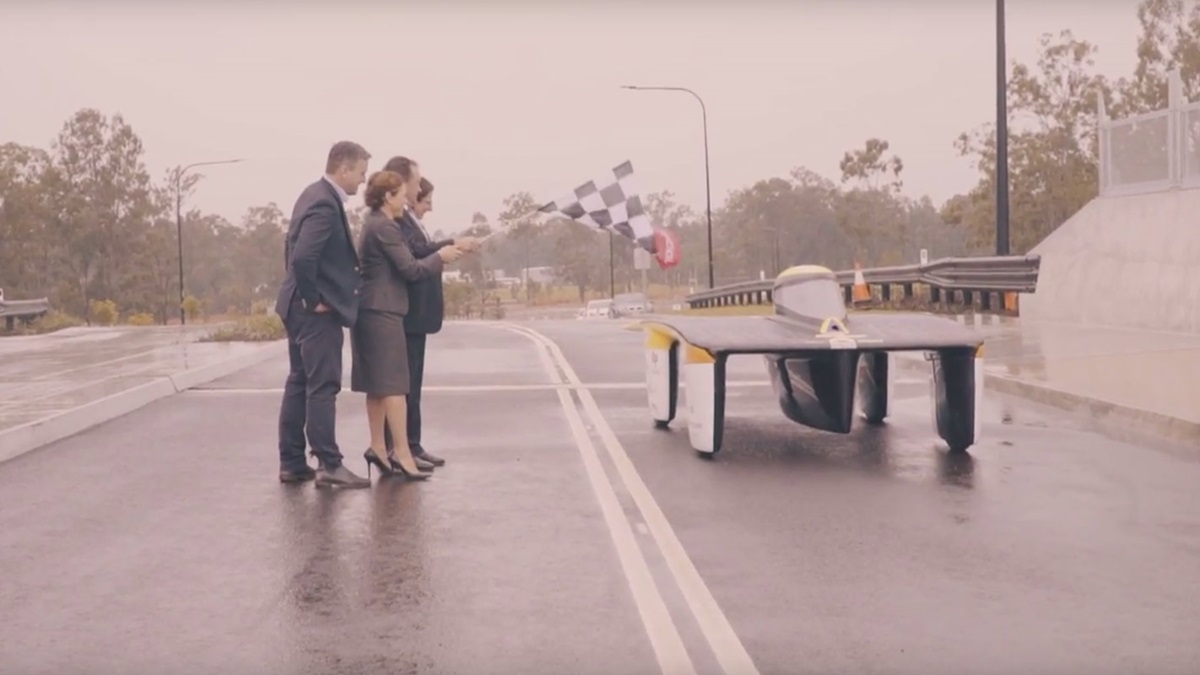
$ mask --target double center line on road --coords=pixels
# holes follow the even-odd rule
[[[632,498],[713,653],[726,675],[758,675],[757,668],[689,557],[661,509],[633,465],[627,453],[606,421],[587,386],[583,384],[556,343],[539,332],[523,326],[500,324],[501,328],[523,335],[539,346],[539,356],[552,379],[565,380],[580,399],[584,412],[597,432],[627,491]],[[657,659],[663,674],[694,674],[696,670],[632,531],[632,526],[624,514],[612,485],[567,388],[559,388],[558,394],[577,444]]]

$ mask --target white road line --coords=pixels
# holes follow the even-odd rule
[[[756,666],[697,570],[653,496],[646,486],[588,390],[580,387],[578,394],[588,417],[598,432],[609,455],[649,529],[681,591],[719,663],[727,675],[759,675]],[[526,335],[546,347],[550,352],[558,368],[572,385],[581,385],[580,380],[556,343],[532,328],[510,325],[499,326]]]
[[[551,391],[558,390],[567,391],[585,389],[614,390],[645,390],[645,382],[610,382],[608,383],[583,383],[576,385],[568,383],[508,385],[458,385],[422,386],[422,393],[474,393],[516,391]],[[221,394],[264,394],[281,395],[284,390],[279,387],[253,388],[210,388],[200,387],[188,391],[188,393]],[[730,381],[726,385],[731,388],[745,388],[770,387],[769,381]]]
[[[616,494],[574,402],[565,388],[558,388],[557,393],[601,510],[659,666],[664,675],[694,675],[696,671],[680,635],[634,536],[631,525],[624,515]],[[538,353],[544,367],[552,379],[558,377],[548,350],[539,348]]]
[[[422,393],[475,393],[529,391],[635,390],[645,390],[645,383],[631,383],[611,382],[609,383],[582,383],[577,385],[568,383],[513,385],[456,385],[426,386],[422,388]],[[184,394],[215,395],[282,395],[284,389],[279,387],[245,388],[232,388],[202,386],[187,390]],[[731,381],[726,383],[729,389],[766,388],[772,386],[766,381]],[[928,378],[898,378],[895,383],[902,385],[928,384]],[[8,401],[0,400],[0,407],[20,405],[26,401]],[[686,389],[686,384],[679,382],[680,389]]]

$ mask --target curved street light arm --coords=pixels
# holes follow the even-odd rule
[[[184,166],[175,176],[177,233],[179,312],[181,326],[186,324],[184,305],[184,282],[183,259],[181,206],[182,199],[181,188],[182,178],[190,168],[201,166],[238,163],[244,161],[243,157],[238,159],[198,162]]]
[[[708,285],[710,289],[715,287],[712,229],[711,188],[706,106],[702,98],[694,91],[685,87],[667,86],[646,86],[622,85],[620,88],[634,90],[646,90],[679,91],[691,94],[699,102],[702,113],[702,117],[705,165],[706,192],[707,241],[708,257],[707,263],[708,269]]]

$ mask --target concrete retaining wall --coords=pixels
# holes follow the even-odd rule
[[[1200,188],[1151,194],[1094,199],[1030,252],[1042,255],[1037,293],[1020,296],[1021,315],[1026,318],[1200,334],[1200,242]]]

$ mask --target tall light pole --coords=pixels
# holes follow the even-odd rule
[[[610,289],[610,299],[615,299],[615,249],[614,238],[610,232],[608,237],[609,245]]]
[[[1008,159],[1007,94],[1005,9],[1004,0],[996,0],[996,197],[996,255],[1001,256],[1009,255],[1009,182]]]
[[[245,160],[237,159],[192,163],[182,168],[176,176],[176,206],[178,257],[178,272],[179,312],[181,325],[185,325],[184,296],[184,283],[183,260],[181,204],[182,199],[181,190],[182,178],[189,169],[200,166],[238,163]]]
[[[706,195],[708,276],[709,288],[715,287],[714,274],[712,229],[711,204],[711,196],[706,106],[700,96],[690,89],[680,87],[658,86],[644,86],[622,85],[622,89],[642,90],[679,91],[689,93],[701,104],[704,142],[706,190]]]

